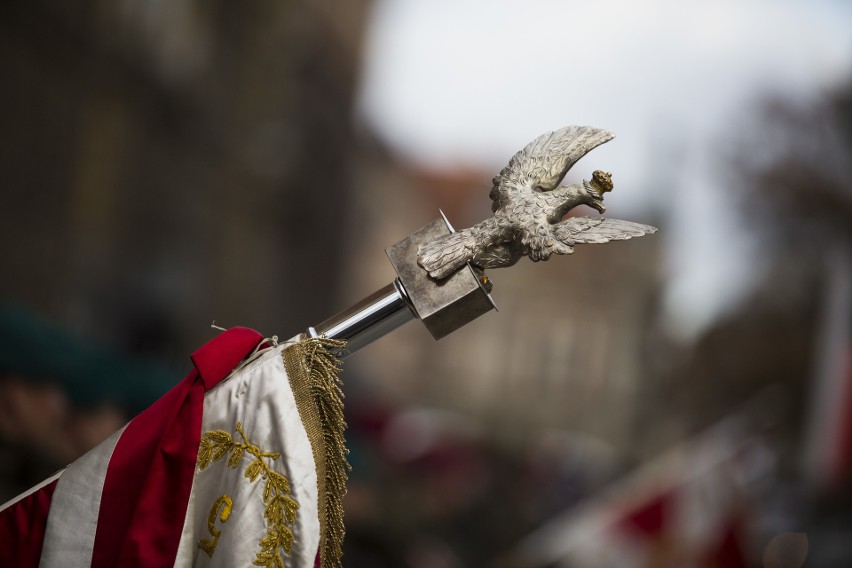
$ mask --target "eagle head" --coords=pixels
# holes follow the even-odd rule
[[[612,173],[599,170],[595,170],[592,175],[592,179],[590,185],[600,193],[602,194],[613,190],[614,185],[611,178]]]

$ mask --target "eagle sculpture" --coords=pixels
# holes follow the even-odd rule
[[[483,269],[511,266],[525,255],[534,261],[548,260],[552,254],[571,254],[576,243],[603,243],[614,240],[624,240],[656,232],[655,227],[622,220],[590,217],[570,217],[563,220],[566,213],[578,205],[585,204],[602,213],[606,210],[602,199],[613,187],[611,173],[595,170],[590,181],[563,186],[558,186],[569,169],[585,154],[615,137],[611,132],[591,127],[570,126],[540,136],[514,155],[507,165],[493,180],[491,192],[493,216],[472,227],[440,237],[418,247],[418,263],[435,280],[446,278],[468,263]]]

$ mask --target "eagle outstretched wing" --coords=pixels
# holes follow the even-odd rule
[[[657,232],[656,227],[618,219],[583,217],[571,217],[553,226],[553,235],[559,242],[571,249],[575,244],[598,243],[604,243],[616,240],[625,240]]]
[[[558,187],[568,170],[589,151],[615,137],[611,132],[591,127],[569,126],[540,136],[513,156],[505,168],[494,178],[491,193],[493,216],[467,229],[442,236],[418,245],[417,262],[435,280],[446,278],[467,263],[483,269],[510,266],[526,255],[531,261],[547,261],[552,254],[571,254],[576,243],[604,243],[614,240],[624,240],[656,232],[654,227],[616,219],[577,217],[561,220],[567,212],[577,206],[584,204],[604,212],[603,196],[613,188],[611,173],[594,170],[591,181]]]
[[[614,134],[608,131],[591,127],[569,126],[540,136],[514,155],[506,166],[493,180],[493,187],[490,193],[493,211],[509,203],[514,195],[531,191],[538,187],[545,191],[550,191],[557,187],[573,164],[594,148],[614,138]]]

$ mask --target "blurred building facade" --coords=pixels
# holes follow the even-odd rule
[[[224,325],[248,325],[270,332],[294,333],[326,316],[327,298],[335,292],[337,265],[342,262],[343,220],[351,184],[348,173],[352,144],[351,106],[356,82],[367,3],[273,3],[235,9],[225,2],[89,2],[74,7],[48,2],[9,2],[1,9],[2,125],[3,218],[0,249],[9,277],[0,284],[4,300],[29,306],[51,319],[128,349],[168,358],[182,366],[187,352],[211,335],[208,326],[214,318]]]

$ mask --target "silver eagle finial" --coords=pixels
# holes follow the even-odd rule
[[[591,127],[570,126],[540,136],[514,155],[507,165],[494,179],[490,194],[494,215],[472,227],[440,237],[417,248],[417,262],[433,279],[442,280],[468,263],[483,269],[511,266],[525,255],[534,261],[547,261],[552,254],[571,254],[576,243],[604,243],[614,240],[624,240],[656,232],[655,227],[622,220],[590,217],[573,217],[563,220],[565,214],[578,205],[587,204],[602,213],[606,210],[603,202],[604,194],[613,188],[611,173],[595,170],[591,180],[565,186],[559,184],[573,164],[594,148],[614,138],[614,133]]]

